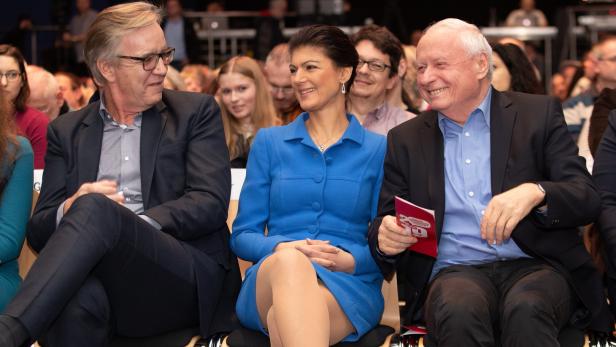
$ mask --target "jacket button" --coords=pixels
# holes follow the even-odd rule
[[[314,177],[314,182],[319,183],[323,180],[323,176],[322,175],[318,175]]]
[[[314,202],[312,203],[312,207],[315,211],[319,211],[321,208],[321,206],[319,202]]]

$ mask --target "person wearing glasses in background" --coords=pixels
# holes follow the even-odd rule
[[[39,110],[27,105],[31,92],[26,71],[26,63],[24,58],[20,51],[14,46],[4,44],[0,46],[0,89],[4,92],[10,108],[9,112],[14,115],[14,120],[17,127],[17,134],[26,137],[30,143],[34,152],[34,169],[43,169],[45,165],[44,160],[47,144],[46,136],[49,119],[47,115]]]
[[[394,87],[402,61],[403,68],[406,69],[404,52],[400,42],[387,28],[374,25],[369,25],[364,27],[351,38],[359,55],[359,63],[357,67],[357,76],[353,84],[347,104],[348,112],[354,115],[366,129],[384,135],[392,128],[405,121],[415,117],[415,114],[386,103],[387,91]]]
[[[86,60],[101,91],[101,100],[51,122],[48,132],[49,144],[41,193],[27,232],[28,242],[40,254],[17,294],[0,317],[0,347],[20,346],[38,338],[47,346],[107,346],[114,336],[145,337],[185,328],[198,328],[202,336],[233,329],[234,305],[241,281],[236,259],[229,249],[229,233],[226,220],[230,190],[230,169],[219,108],[212,97],[203,94],[163,90],[163,81],[174,50],[167,46],[160,24],[160,9],[148,3],[137,2],[110,7],[99,14],[85,40]]]
[[[289,68],[290,60],[289,48],[287,43],[283,43],[274,47],[267,56],[264,66],[264,72],[270,87],[270,90],[278,116],[284,125],[291,123],[297,116],[303,112],[293,90],[291,79],[291,73]]]

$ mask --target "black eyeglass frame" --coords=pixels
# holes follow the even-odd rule
[[[162,52],[149,54],[145,56],[141,57],[122,55],[116,56],[119,58],[142,62],[142,66],[145,71],[151,71],[155,69],[158,64],[159,59],[162,59],[164,64],[168,65],[172,62],[174,54],[175,48],[170,47]],[[149,63],[153,65],[152,66],[148,68]],[[155,62],[152,64],[151,61]]]
[[[377,72],[382,72],[386,70],[387,68],[391,68],[391,66],[381,62],[377,61],[367,61],[360,59],[359,58],[358,63],[356,68],[359,70],[364,64],[367,64],[370,71]]]

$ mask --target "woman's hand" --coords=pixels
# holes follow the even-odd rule
[[[332,271],[354,273],[355,261],[351,254],[337,247],[330,245],[329,241],[315,240],[306,239],[308,240],[303,240],[305,244],[296,244],[295,248],[305,254],[311,261],[320,265]]]

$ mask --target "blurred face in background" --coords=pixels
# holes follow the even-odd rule
[[[281,113],[286,112],[292,109],[296,106],[297,102],[291,82],[291,74],[288,65],[278,65],[268,62],[265,66],[266,77],[274,103],[275,108]]]
[[[492,56],[493,58],[493,66],[492,85],[496,90],[501,91],[509,91],[511,84],[511,75],[508,69],[498,54],[493,52]]]
[[[22,75],[20,71],[18,63],[13,57],[4,55],[0,55],[0,73],[4,74],[0,78],[0,85],[2,90],[5,94],[7,100],[14,102],[18,95],[23,84],[23,80]]]
[[[241,123],[246,122],[250,122],[255,109],[256,101],[256,86],[254,80],[242,74],[234,72],[222,74],[219,79],[219,90],[222,102],[231,115],[237,119]]]

